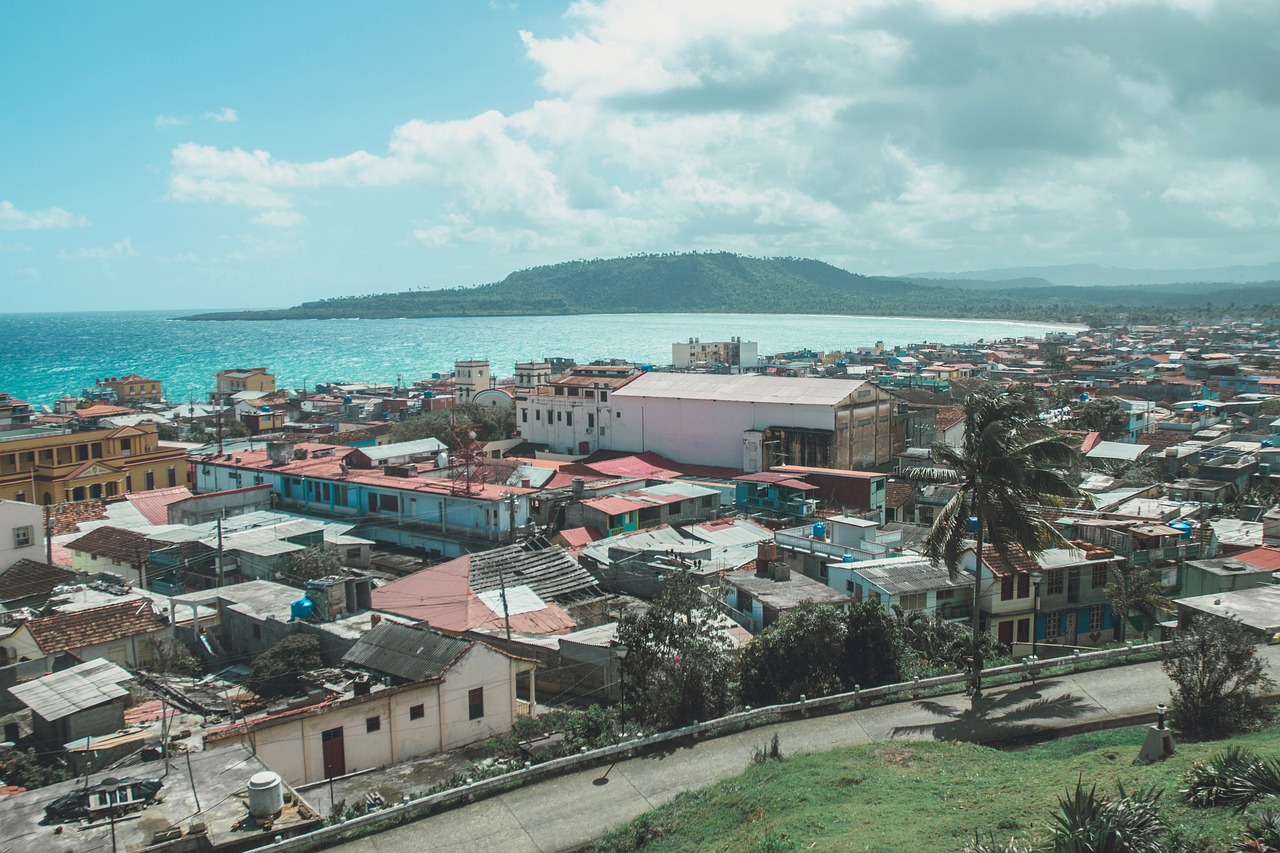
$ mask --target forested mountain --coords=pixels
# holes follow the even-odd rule
[[[1136,323],[1219,315],[1229,306],[1236,312],[1266,317],[1280,312],[1280,281],[1250,286],[1164,285],[1100,288],[1047,286],[1037,281],[1007,282],[1015,286],[984,290],[979,294],[954,282],[928,282],[857,275],[820,261],[797,258],[754,258],[725,253],[686,253],[571,262],[517,271],[496,283],[477,286],[333,298],[280,310],[220,312],[184,318],[202,320],[244,320],[646,313],[796,313],[939,317],[981,317],[1076,322],[1096,317],[1114,317],[1117,308]]]

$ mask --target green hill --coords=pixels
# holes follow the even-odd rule
[[[646,313],[795,313],[938,317],[986,317],[1067,322],[1088,321],[1092,316],[1114,318],[1113,308],[1122,307],[1132,320],[1146,322],[1220,315],[1226,306],[1252,306],[1245,314],[1271,316],[1280,302],[1280,282],[1214,291],[1214,286],[1157,285],[1107,288],[1055,287],[1025,280],[979,294],[965,288],[854,274],[820,261],[797,258],[754,258],[725,253],[685,253],[570,262],[513,272],[500,282],[476,286],[332,298],[279,310],[215,312],[183,318],[194,320],[244,320]]]

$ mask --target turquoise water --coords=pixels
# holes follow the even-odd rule
[[[282,386],[299,387],[334,380],[408,383],[451,368],[455,359],[489,358],[498,377],[511,375],[514,362],[564,355],[581,362],[610,357],[657,364],[671,363],[671,344],[694,336],[708,342],[736,336],[758,342],[761,355],[809,347],[826,351],[869,345],[880,339],[890,346],[924,341],[956,343],[1038,334],[1064,326],[992,320],[962,320],[796,315],[690,314],[549,316],[364,320],[349,319],[252,322],[192,322],[172,320],[179,312],[104,312],[0,315],[0,390],[37,404],[50,404],[65,393],[77,394],[99,377],[136,373],[163,381],[166,397],[175,401],[206,397],[218,369],[261,366],[272,368]]]

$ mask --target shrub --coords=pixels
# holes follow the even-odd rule
[[[1164,838],[1170,830],[1157,808],[1161,792],[1153,788],[1129,794],[1121,784],[1115,798],[1098,795],[1094,785],[1086,791],[1079,780],[1074,793],[1059,799],[1059,809],[1051,829],[1051,850],[1055,853],[1164,853]]]
[[[1250,750],[1230,745],[1226,750],[1212,755],[1209,759],[1194,763],[1183,777],[1185,787],[1180,790],[1189,805],[1200,808],[1235,802],[1234,792],[1240,781],[1241,774],[1260,761],[1259,756]]]
[[[1201,618],[1178,632],[1161,665],[1175,685],[1170,707],[1171,720],[1182,733],[1196,738],[1213,738],[1255,728],[1270,716],[1260,691],[1271,683],[1255,653],[1255,646],[1246,628],[1237,621],[1217,618]]]

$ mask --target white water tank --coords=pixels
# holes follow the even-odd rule
[[[253,775],[248,784],[248,802],[250,814],[255,818],[270,818],[282,811],[284,803],[283,796],[283,786],[281,778],[276,772],[264,771]]]

